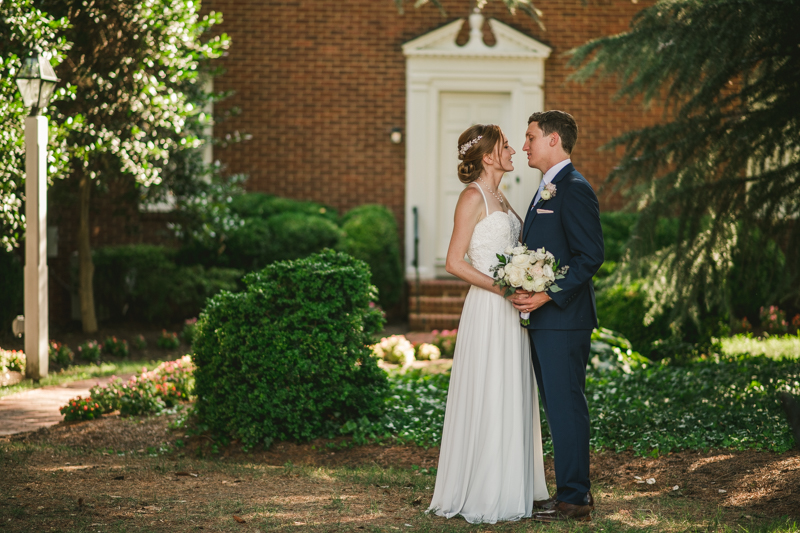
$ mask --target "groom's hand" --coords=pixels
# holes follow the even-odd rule
[[[553,299],[545,292],[530,292],[519,289],[512,300],[512,303],[515,308],[521,312],[532,312]]]

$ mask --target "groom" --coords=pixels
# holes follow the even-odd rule
[[[590,520],[594,502],[590,491],[589,468],[589,412],[584,392],[586,367],[589,357],[591,331],[598,325],[592,277],[604,261],[604,246],[597,198],[591,186],[571,163],[570,156],[577,139],[578,128],[573,116],[561,111],[544,111],[531,115],[523,149],[527,154],[529,166],[543,172],[543,179],[526,215],[521,241],[531,249],[544,248],[555,256],[562,266],[569,265],[565,278],[557,281],[560,292],[547,291],[535,293],[519,291],[513,302],[518,311],[531,312],[528,328],[534,368],[552,437],[555,458],[556,494],[548,500],[534,502],[536,513],[532,516],[536,521]]]

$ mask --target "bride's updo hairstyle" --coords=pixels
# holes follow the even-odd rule
[[[499,126],[495,125],[482,125],[478,124],[470,127],[460,135],[458,142],[458,157],[460,161],[458,168],[458,176],[461,182],[468,184],[477,180],[484,168],[482,159],[484,155],[493,153],[503,140],[503,135]]]

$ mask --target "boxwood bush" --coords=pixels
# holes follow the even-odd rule
[[[194,345],[196,412],[200,421],[216,434],[240,440],[247,448],[260,444],[269,445],[273,439],[307,440],[321,436],[335,436],[347,421],[376,419],[381,416],[389,389],[385,373],[378,366],[368,346],[383,327],[382,313],[370,307],[375,295],[367,265],[346,254],[326,250],[299,260],[276,263],[244,277],[245,289],[240,293],[223,292],[212,298],[198,320]]]
[[[267,218],[289,212],[301,213],[311,216],[321,216],[333,222],[337,222],[338,216],[336,210],[328,206],[312,202],[290,199],[262,193],[253,192],[233,197],[230,206],[232,211],[244,219],[251,218]]]
[[[339,249],[369,264],[372,275],[372,282],[379,289],[379,302],[385,309],[399,302],[403,285],[403,268],[401,260],[399,235],[396,221],[391,211],[384,206],[375,204],[366,204],[349,211],[342,219],[342,228],[344,236]]]

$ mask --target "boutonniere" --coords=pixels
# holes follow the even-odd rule
[[[547,201],[554,197],[557,191],[556,185],[552,183],[547,183],[542,191],[541,198],[542,200]]]

